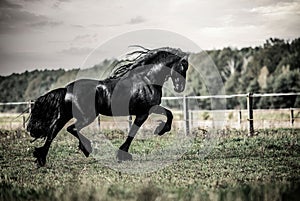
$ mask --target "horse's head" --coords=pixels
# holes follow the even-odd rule
[[[122,76],[126,74],[127,72],[132,70],[137,67],[142,66],[163,66],[167,68],[160,68],[159,71],[161,80],[166,81],[170,76],[173,82],[175,92],[183,92],[185,88],[186,77],[186,73],[188,68],[188,56],[190,55],[184,52],[179,49],[167,47],[164,47],[150,50],[140,46],[137,46],[143,49],[141,50],[132,52],[126,55],[130,56],[138,54],[134,59],[130,60],[128,59],[122,60],[117,64],[121,63],[122,65],[114,70],[110,78],[117,78]]]
[[[162,63],[170,69],[166,78],[167,80],[170,76],[171,77],[175,91],[179,93],[184,91],[186,82],[186,74],[189,66],[188,61],[189,54],[184,52],[179,49],[171,48],[167,47],[165,48],[159,48],[157,52],[157,60]]]
[[[180,57],[180,60],[174,63],[172,66],[170,75],[174,86],[174,90],[177,92],[183,92],[185,88],[186,78],[186,73],[188,69],[188,56],[183,56],[185,57]]]

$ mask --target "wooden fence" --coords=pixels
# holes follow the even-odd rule
[[[189,107],[189,100],[194,99],[225,99],[241,97],[247,98],[247,109],[248,119],[247,117],[248,125],[248,135],[251,136],[254,134],[254,130],[253,103],[253,98],[258,97],[266,97],[287,96],[296,96],[300,95],[300,92],[296,93],[279,93],[257,94],[250,93],[244,94],[222,95],[195,96],[171,97],[164,97],[161,99],[166,100],[182,100],[183,106],[183,110],[185,126],[185,131],[187,135],[189,134],[190,130],[190,126]],[[294,115],[294,110],[298,108],[289,108],[290,112],[290,125],[293,126],[295,118]],[[239,120],[241,123],[241,111],[239,111]]]
[[[296,93],[280,93],[258,94],[249,93],[245,94],[223,95],[196,96],[192,96],[172,97],[163,97],[162,100],[171,100],[182,101],[183,109],[183,119],[185,128],[184,129],[187,136],[190,133],[191,117],[190,117],[192,113],[189,109],[189,100],[196,99],[196,100],[207,99],[227,99],[232,98],[243,97],[247,99],[247,121],[248,135],[251,136],[254,134],[254,123],[253,110],[254,112],[253,105],[253,98],[258,97],[264,97],[287,96],[296,96],[300,95],[300,92]],[[31,107],[34,102],[30,101],[27,101],[23,102],[14,102],[0,103],[0,106],[9,105],[27,105],[29,109],[29,113],[31,111]],[[294,116],[294,111],[296,110],[300,110],[300,109],[296,108],[288,108],[290,112],[290,126],[292,127],[296,118],[299,118]],[[132,124],[132,116],[128,116],[128,128],[129,130]],[[238,110],[239,114],[239,116],[238,114],[240,124],[242,120],[241,110]],[[100,115],[98,118],[98,125],[100,128]],[[23,115],[23,125],[25,128],[25,119]],[[226,110],[226,108],[223,109]]]

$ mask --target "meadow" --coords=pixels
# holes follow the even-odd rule
[[[32,154],[34,147],[42,144],[42,141],[30,143],[31,138],[21,129],[15,130],[1,130],[0,137],[0,200],[6,201],[15,200],[49,200],[53,201],[84,200],[94,201],[99,200],[213,200],[225,201],[230,200],[298,200],[300,196],[300,129],[272,129],[256,130],[254,137],[248,137],[246,131],[232,129],[228,130],[219,130],[217,137],[206,154],[200,155],[207,137],[207,131],[202,129],[194,129],[191,134],[193,137],[185,152],[164,168],[159,168],[153,171],[143,171],[132,173],[112,168],[104,164],[97,155],[86,158],[77,148],[78,142],[65,131],[59,133],[50,150],[46,166],[41,168],[37,168]],[[135,139],[130,151],[134,155],[146,155],[155,149],[162,148],[175,138],[172,132],[160,137]],[[119,146],[127,135],[119,130],[102,130],[101,136],[107,138],[114,146]],[[137,162],[123,162],[119,167],[129,168],[134,166]]]

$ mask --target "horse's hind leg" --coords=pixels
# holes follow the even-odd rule
[[[53,126],[53,132],[47,136],[45,144],[41,147],[37,148],[36,147],[33,153],[33,155],[36,159],[37,166],[40,167],[45,165],[46,163],[46,158],[50,147],[53,140],[56,136],[60,130],[61,130],[68,120],[66,119],[57,119]]]
[[[89,139],[88,139],[80,133],[80,130],[91,123],[93,120],[94,119],[90,119],[86,120],[77,120],[77,122],[71,125],[67,128],[67,131],[77,138],[79,141],[79,149],[83,152],[86,157],[90,156],[89,155],[92,151],[91,143]]]

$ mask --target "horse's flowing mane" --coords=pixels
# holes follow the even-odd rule
[[[116,69],[113,69],[112,73],[109,78],[116,79],[114,78],[119,78],[121,77],[128,72],[139,66],[150,64],[153,64],[156,60],[158,55],[163,54],[165,54],[165,57],[167,57],[167,54],[172,54],[181,58],[188,55],[179,49],[172,48],[168,47],[164,47],[155,49],[148,49],[144,47],[138,45],[134,45],[129,47],[137,47],[141,49],[142,50],[137,50],[126,54],[126,57],[132,56],[136,56],[132,59],[123,59],[116,63],[115,68]]]

